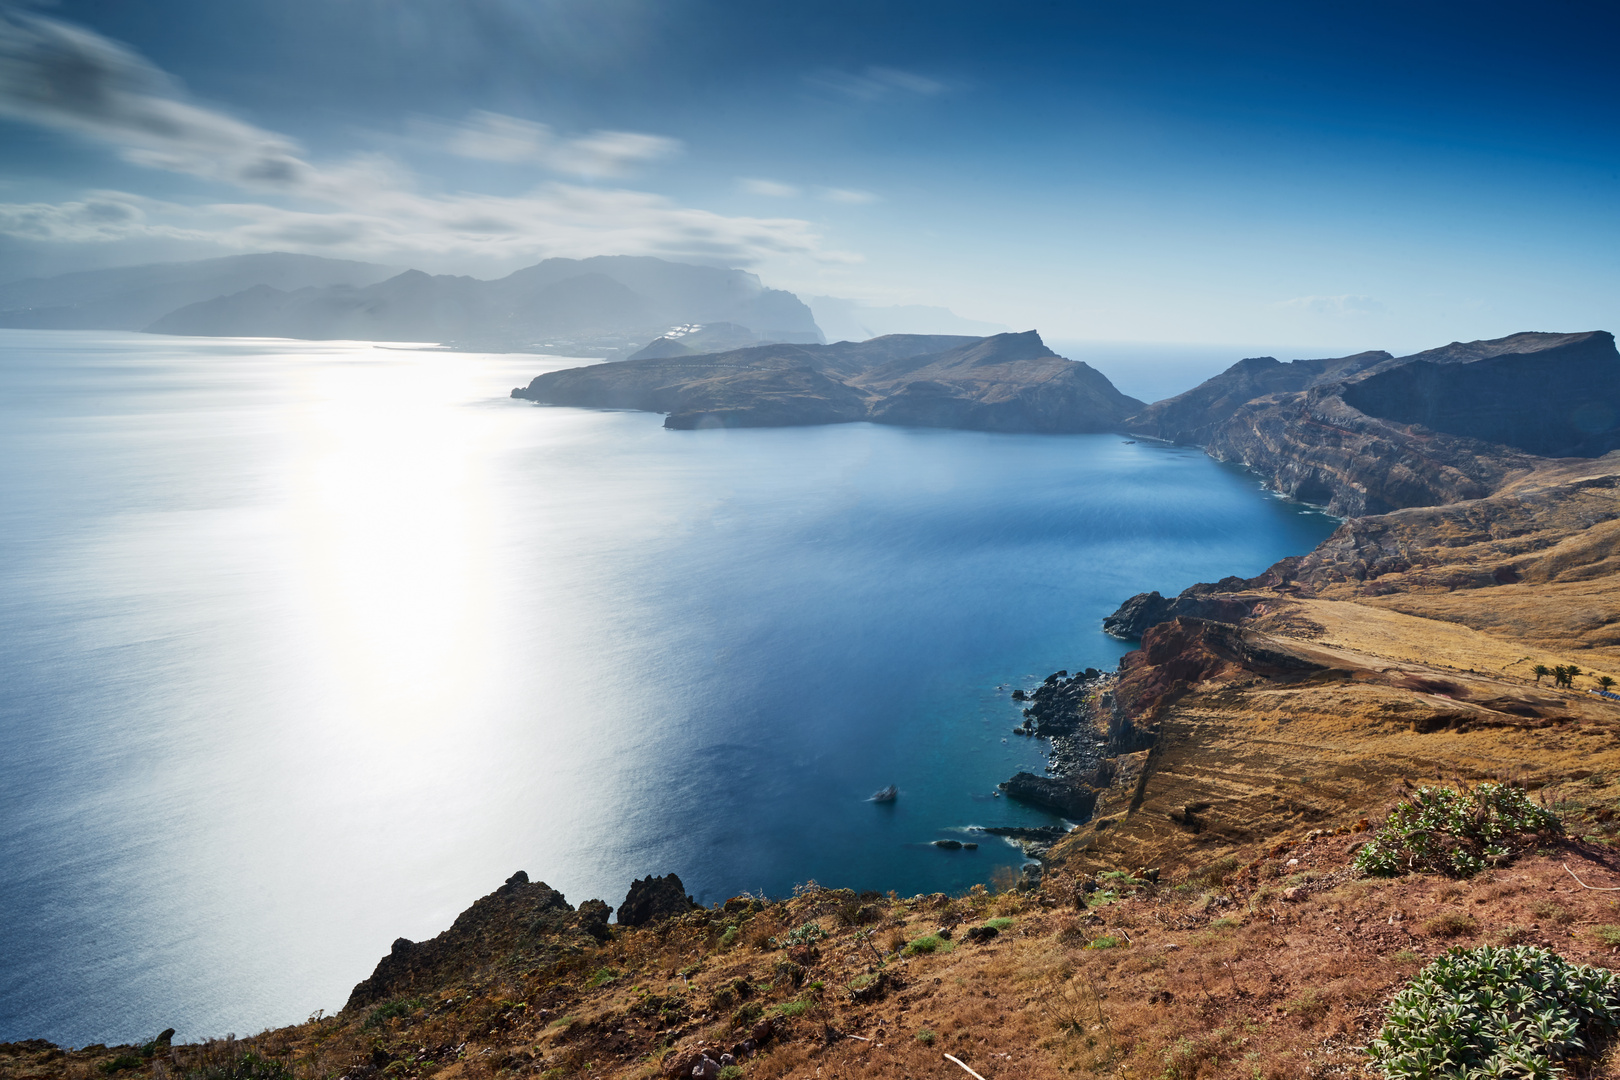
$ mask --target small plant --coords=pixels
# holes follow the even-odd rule
[[[932,1046],[936,1040],[936,1035],[931,1029],[925,1028],[921,1028],[915,1035],[916,1040],[926,1046]]]
[[[768,944],[773,948],[789,948],[797,946],[810,945],[821,940],[826,936],[820,925],[814,922],[808,922],[779,938],[770,938]]]
[[[1325,1016],[1329,1010],[1330,1003],[1327,997],[1319,990],[1313,987],[1305,990],[1296,997],[1285,1003],[1283,1009],[1286,1014],[1301,1020],[1307,1024],[1311,1024]]]
[[[590,988],[597,988],[615,981],[620,977],[620,973],[609,967],[603,967],[592,974],[586,985]]]
[[[1478,934],[1479,926],[1477,920],[1470,915],[1458,912],[1446,912],[1427,920],[1423,924],[1423,929],[1429,934],[1446,937],[1472,936]]]
[[[727,928],[720,938],[720,944],[722,948],[729,948],[735,945],[739,939],[741,935],[739,928],[735,926],[732,926]]]
[[[743,1069],[739,1066],[734,1064],[722,1067],[718,1075],[719,1080],[739,1080],[744,1074]]]
[[[1469,877],[1490,865],[1505,863],[1515,851],[1534,845],[1535,840],[1562,831],[1556,814],[1533,803],[1521,789],[1487,782],[1471,789],[1421,788],[1396,807],[1375,836],[1355,853],[1354,864],[1359,871],[1376,876],[1395,876],[1407,872],[1436,872],[1456,877]]]
[[[999,932],[1005,931],[1014,924],[1014,920],[1009,917],[996,917],[986,921],[985,925],[993,928]]]
[[[776,1016],[784,1018],[794,1018],[802,1016],[812,1008],[812,1002],[804,999],[799,999],[772,1006],[769,1011]]]
[[[1620,925],[1605,924],[1593,927],[1593,934],[1603,944],[1610,947],[1620,947]]]
[[[1127,943],[1123,938],[1110,935],[1103,935],[1089,942],[1085,947],[1089,949],[1106,949],[1118,947]]]
[[[1390,1080],[1416,1080],[1433,1077],[1557,1077],[1565,1074],[1558,1062],[1597,1054],[1600,1042],[1620,1026],[1620,974],[1569,962],[1547,950],[1528,946],[1506,947],[1483,946],[1469,950],[1454,950],[1430,964],[1392,999],[1383,1027],[1367,1049],[1379,1069]]]

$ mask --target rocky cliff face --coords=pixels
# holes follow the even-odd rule
[[[1538,455],[1599,455],[1620,445],[1620,361],[1611,334],[1593,332],[1578,334],[1523,333],[1496,340],[1458,343],[1399,359],[1379,352],[1283,365],[1266,358],[1246,360],[1187,393],[1149,407],[1126,421],[1128,430],[1169,441],[1204,446],[1212,456],[1252,467],[1276,490],[1349,517],[1482,498],[1535,467]]]
[[[764,346],[696,356],[653,357],[548,373],[513,391],[513,396],[548,404],[624,408],[667,413],[666,428],[785,426],[863,421],[900,425],[1012,432],[1078,433],[1112,431],[1141,403],[1118,392],[1100,372],[1052,353],[1032,331],[979,339],[897,334],[855,344]]]

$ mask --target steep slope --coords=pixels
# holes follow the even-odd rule
[[[1140,403],[1121,394],[1094,368],[1056,356],[1031,332],[975,339],[946,336],[902,335],[823,346],[766,346],[695,356],[660,356],[548,373],[513,391],[513,396],[547,404],[639,409],[667,413],[666,427],[800,425],[856,421],[994,431],[1087,432],[1109,430]]]
[[[1264,358],[1244,361],[1187,394],[1151,406],[1126,421],[1128,431],[1203,446],[1214,457],[1251,466],[1276,490],[1346,515],[1377,514],[1397,509],[1481,498],[1534,467],[1538,454],[1596,456],[1620,446],[1620,361],[1611,334],[1595,332],[1578,334],[1523,333],[1500,339],[1460,343],[1398,359],[1382,353],[1281,365]]]
[[[0,328],[141,330],[164,315],[184,306],[258,287],[267,287],[282,292],[335,286],[364,287],[385,279],[398,271],[373,264],[286,253],[268,253],[83,272],[0,284]]]

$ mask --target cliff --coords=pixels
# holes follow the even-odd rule
[[[1398,359],[1383,352],[1283,365],[1266,358],[1243,361],[1194,390],[1145,409],[1124,422],[1127,429],[1151,437],[1204,446],[1213,457],[1249,465],[1274,489],[1348,517],[1481,498],[1534,469],[1539,456],[1596,456],[1620,446],[1620,376],[1620,356],[1609,333],[1522,334],[1500,339],[1460,343]]]
[[[1105,377],[1088,366],[1056,356],[1032,331],[979,339],[928,335],[891,335],[857,343],[764,346],[693,356],[659,356],[547,373],[511,395],[545,404],[636,409],[667,414],[666,428],[779,426],[860,421],[979,430],[1067,433],[1109,431],[1141,403],[1118,392]]]

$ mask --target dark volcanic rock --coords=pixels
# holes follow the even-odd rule
[[[1024,771],[999,785],[1012,798],[1047,809],[1073,821],[1083,822],[1089,819],[1096,802],[1096,792],[1069,780],[1038,776]]]
[[[1187,617],[1219,622],[1237,623],[1249,616],[1262,598],[1208,594],[1216,586],[1194,585],[1173,599],[1166,599],[1156,592],[1138,594],[1125,601],[1117,611],[1103,620],[1103,630],[1112,636],[1128,640],[1139,640],[1150,627],[1177,617]],[[1250,583],[1239,579],[1231,579],[1220,584],[1243,588]]]
[[[683,914],[697,906],[685,892],[680,878],[672,873],[658,878],[650,876],[632,882],[625,900],[617,910],[617,921],[623,926],[639,926],[668,917]]]
[[[530,883],[521,870],[494,892],[480,899],[458,917],[449,929],[429,941],[415,942],[399,937],[368,979],[356,985],[344,1007],[345,1012],[399,996],[415,985],[443,986],[461,974],[481,969],[496,959],[519,953],[540,959],[594,942],[562,894],[542,883]]]

